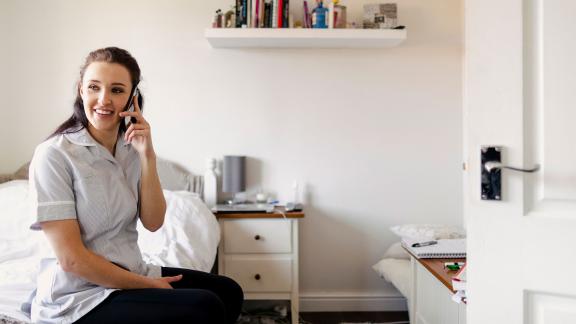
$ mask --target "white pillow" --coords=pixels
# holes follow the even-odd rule
[[[399,225],[390,227],[390,230],[404,240],[406,238],[416,240],[427,240],[446,239],[465,238],[465,231],[461,227],[435,224],[407,224],[403,225]]]
[[[388,248],[384,254],[383,258],[402,259],[409,260],[410,258],[410,254],[402,247],[401,242],[396,242]]]
[[[145,261],[149,263],[161,266],[186,268],[208,272],[213,266],[220,237],[220,230],[216,218],[202,201],[197,194],[185,191],[172,191],[164,190],[164,194],[167,204],[167,209],[164,224],[157,232],[148,232],[139,221],[137,228],[139,235],[138,243],[140,247]]]
[[[372,267],[379,275],[387,281],[392,283],[400,292],[405,298],[410,299],[410,261],[401,259],[393,259],[385,258],[380,261]]]

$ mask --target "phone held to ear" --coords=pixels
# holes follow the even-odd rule
[[[134,104],[134,100],[139,96],[139,89],[136,87],[131,95],[127,104],[127,109],[124,110],[130,112],[135,112]],[[135,123],[137,122],[136,118],[128,116],[124,117],[126,128],[128,128],[131,123]]]

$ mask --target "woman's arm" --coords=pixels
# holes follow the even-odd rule
[[[120,117],[131,117],[136,119],[136,123],[131,124],[124,135],[126,140],[139,154],[141,166],[140,199],[140,218],[145,228],[153,232],[159,229],[163,225],[166,209],[166,205],[156,168],[156,155],[154,151],[151,136],[150,126],[143,116],[137,100],[137,95],[133,99],[135,111],[126,111],[119,113]]]
[[[140,218],[145,228],[153,232],[159,229],[163,225],[166,208],[166,204],[157,171],[156,164],[156,155],[152,152],[151,156],[140,156],[141,165],[142,171],[141,175],[140,202]]]
[[[151,278],[130,272],[112,263],[101,256],[92,252],[85,247],[81,239],[80,231],[78,221],[74,219],[62,220],[42,222],[42,228],[52,247],[63,270],[74,274],[92,283],[108,288],[130,289],[145,288],[172,288],[169,283],[180,280],[181,276],[157,278]]]

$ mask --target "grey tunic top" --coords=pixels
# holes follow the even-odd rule
[[[86,248],[123,268],[135,273],[151,277],[160,277],[160,267],[144,263],[137,242],[138,236],[136,228],[138,216],[139,184],[141,169],[137,152],[119,136],[114,156],[92,138],[87,130],[83,129],[79,132],[55,136],[41,144],[36,148],[30,169],[30,179],[32,198],[38,222],[31,227],[39,230],[41,222],[55,220],[74,219],[78,221],[81,233],[81,238]],[[33,322],[50,323],[70,323],[77,320],[99,304],[116,289],[108,289],[89,282],[71,273],[64,272],[56,259],[42,259],[37,283],[37,291],[31,303],[31,318]]]

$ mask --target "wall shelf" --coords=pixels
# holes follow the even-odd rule
[[[405,40],[407,36],[407,30],[375,29],[282,29],[258,28],[207,28],[205,31],[205,37],[214,48],[384,48],[397,46]]]

